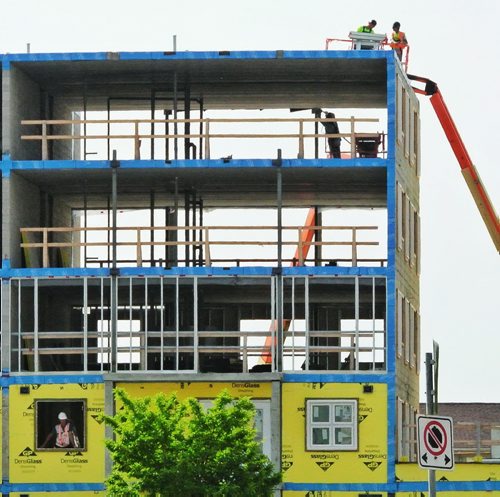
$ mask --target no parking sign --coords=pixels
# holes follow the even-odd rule
[[[418,416],[417,420],[418,430],[418,460],[419,466],[425,469],[433,469],[450,470],[454,468],[453,447],[453,425],[452,418],[439,416]]]

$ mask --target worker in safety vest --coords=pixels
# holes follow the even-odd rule
[[[51,441],[50,447],[62,449],[67,448],[75,448],[80,447],[79,440],[72,422],[68,418],[65,412],[60,412],[58,415],[59,424],[55,425],[42,444],[39,448],[46,448]]]
[[[399,60],[402,60],[402,55],[403,49],[408,46],[408,42],[406,36],[404,32],[400,31],[400,23],[396,21],[393,25],[393,32],[391,38],[391,42],[390,44],[391,48],[395,50]]]
[[[373,29],[377,24],[376,20],[372,20],[366,25],[360,26],[357,30],[357,32],[366,33],[373,33]]]

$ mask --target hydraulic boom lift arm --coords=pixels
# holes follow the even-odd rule
[[[482,183],[478,173],[467,151],[455,124],[439,90],[437,84],[429,79],[408,74],[408,79],[426,84],[424,89],[413,87],[415,92],[423,95],[430,96],[430,101],[433,107],[461,168],[465,180],[488,230],[498,252],[500,252],[500,222],[493,205]]]

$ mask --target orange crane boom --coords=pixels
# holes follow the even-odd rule
[[[426,78],[408,74],[408,79],[426,84],[424,89],[413,87],[414,91],[419,94],[430,96],[430,101],[433,107],[461,168],[463,176],[498,252],[500,252],[500,224],[498,216],[475,167],[470,157],[436,83]]]
[[[316,230],[315,228],[316,218],[315,208],[310,208],[304,224],[304,228],[301,232],[300,236],[300,240],[295,252],[291,265],[293,267],[301,265],[300,261],[304,261],[307,257],[311,244],[311,242],[315,234]],[[270,326],[270,331],[272,335],[266,337],[263,351],[261,355],[261,362],[265,364],[270,364],[272,361],[271,347],[275,344],[276,340],[272,338],[277,330],[276,321],[273,321]],[[283,319],[283,332],[288,331],[291,321],[288,319]]]

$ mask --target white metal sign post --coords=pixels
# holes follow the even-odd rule
[[[453,445],[453,423],[452,418],[441,416],[418,416],[417,420],[418,430],[418,460],[419,466],[425,469],[433,470],[437,469],[442,470],[451,470],[454,468]]]

